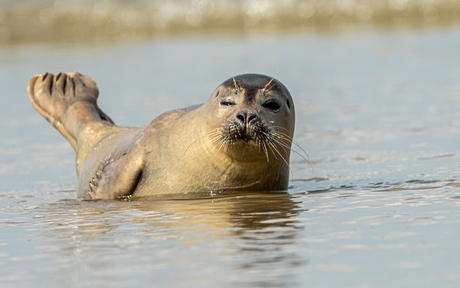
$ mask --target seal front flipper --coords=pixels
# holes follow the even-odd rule
[[[109,161],[101,165],[101,166],[88,183],[88,194],[93,199],[115,199],[132,195],[136,189],[138,183],[142,175],[143,165],[141,157],[136,158],[130,157],[125,153],[122,157],[114,161]]]

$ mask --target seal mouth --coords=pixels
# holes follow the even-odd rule
[[[280,131],[270,124],[263,121],[254,121],[250,123],[238,123],[240,122],[231,120],[223,123],[218,129],[209,136],[213,137],[210,141],[217,151],[223,151],[232,157],[247,160],[253,158],[259,159],[260,156],[264,155],[269,163],[271,158],[274,158],[289,165],[286,157],[290,156],[288,150],[291,150],[292,137],[287,134]]]
[[[255,142],[253,138],[251,136],[245,135],[241,137],[236,138],[238,139],[236,140],[241,140],[246,142],[247,144],[249,141],[253,141]]]
[[[271,130],[265,125],[263,123],[257,122],[253,124],[244,125],[240,125],[239,123],[234,121],[230,121],[221,127],[221,139],[224,144],[229,145],[233,145],[239,143],[244,144],[242,143],[252,144],[259,147],[265,147],[267,144],[272,142],[271,137]]]

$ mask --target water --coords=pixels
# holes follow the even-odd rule
[[[0,197],[0,287],[9,287],[308,287],[457,287],[460,279],[460,195],[459,190],[460,96],[460,28],[382,30],[357,29],[325,34],[304,32],[188,36],[107,44],[44,43],[0,46]],[[101,89],[99,105],[117,124],[140,126],[164,111],[206,101],[216,86],[233,75],[252,72],[277,76],[289,89],[294,98],[297,114],[295,140],[308,152],[314,170],[299,156],[292,154],[292,177],[288,194],[257,194],[214,196],[198,195],[181,199],[157,198],[129,202],[111,201],[82,201],[75,199],[76,177],[73,152],[70,146],[31,106],[27,98],[26,85],[33,73],[80,71],[94,78]]]

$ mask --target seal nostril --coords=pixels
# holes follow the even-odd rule
[[[258,116],[257,118],[257,115],[252,115],[248,116],[248,121],[247,122],[249,123],[254,120],[257,120]]]
[[[239,111],[236,116],[236,119],[241,123],[244,125],[247,125],[248,123],[256,121],[258,118],[258,116],[256,112],[250,111],[246,111],[242,110],[244,111]]]
[[[236,116],[236,117],[240,122],[244,124],[246,123],[247,113],[244,111],[239,111]]]

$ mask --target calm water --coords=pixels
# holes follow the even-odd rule
[[[171,38],[103,46],[55,44],[0,46],[0,274],[0,287],[126,287],[139,286],[174,287],[457,287],[460,279],[460,68],[460,31],[459,27],[416,31],[346,31],[334,34],[295,33]],[[106,201],[81,201],[75,199],[76,179],[73,149],[29,104],[26,91],[27,81],[34,73],[80,71],[94,78],[101,89],[99,105],[117,124],[140,126],[164,111],[204,101],[221,82],[233,75],[252,72],[276,76],[291,90],[297,110],[296,140],[309,154],[314,170],[300,157],[292,156],[293,177],[288,194],[209,196],[199,195],[183,199],[153,199],[128,202]]]

